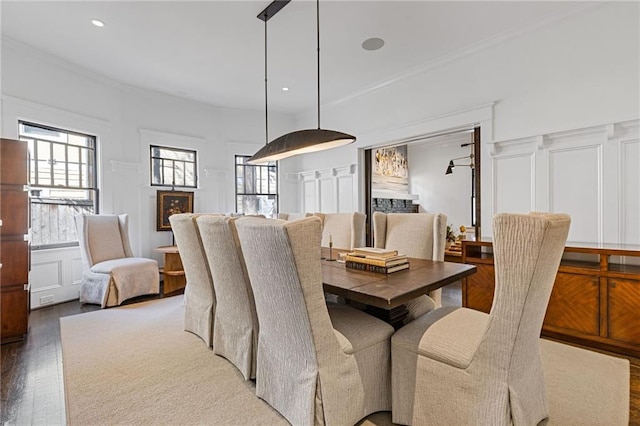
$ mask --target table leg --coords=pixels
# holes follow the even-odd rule
[[[388,310],[372,306],[367,305],[366,312],[378,318],[379,318],[393,326],[396,331],[403,326],[403,322],[405,318],[408,314],[408,310],[405,305],[401,305],[397,307]]]

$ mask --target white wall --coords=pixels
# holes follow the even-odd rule
[[[264,111],[245,111],[222,108],[122,85],[43,53],[9,40],[2,39],[2,137],[17,138],[17,120],[22,119],[88,133],[98,136],[100,207],[101,213],[128,213],[130,218],[130,234],[134,255],[162,259],[154,250],[156,246],[171,244],[171,232],[156,232],[156,188],[149,185],[149,142],[196,149],[198,153],[199,187],[195,192],[195,211],[222,212],[235,212],[233,155],[238,154],[254,154],[264,143]],[[81,274],[79,249],[34,251],[32,257],[32,307],[38,307],[42,296],[54,295],[54,303],[77,297]],[[293,130],[293,118],[274,113],[270,117],[270,126],[275,133]]]
[[[500,39],[478,44],[468,51],[442,58],[363,92],[360,96],[347,98],[322,108],[323,127],[352,133],[358,137],[356,144],[330,151],[286,160],[288,170],[306,174],[355,162],[362,168],[358,152],[362,148],[398,142],[456,127],[480,124],[482,144],[482,236],[491,236],[491,218],[497,209],[524,209],[523,203],[527,200],[527,209],[563,209],[573,214],[575,227],[571,237],[585,241],[637,241],[636,237],[623,236],[621,232],[605,232],[612,214],[604,206],[610,200],[621,206],[614,216],[617,224],[624,215],[625,236],[636,232],[633,223],[639,223],[637,177],[627,163],[624,176],[613,171],[623,161],[634,161],[625,155],[618,162],[611,160],[611,154],[584,152],[578,155],[578,146],[593,144],[590,140],[576,140],[573,154],[553,153],[554,173],[558,173],[558,165],[581,173],[582,180],[561,181],[566,177],[557,175],[552,185],[538,183],[533,197],[533,181],[544,180],[545,173],[534,176],[528,173],[539,164],[519,159],[496,169],[489,147],[490,142],[517,140],[600,126],[608,127],[640,117],[640,5],[636,2],[588,3],[578,12],[526,29],[518,29]],[[594,190],[601,195],[584,203],[568,194],[578,194]],[[299,128],[314,123],[313,110],[297,118]],[[585,173],[583,160],[591,167],[599,167],[597,176]],[[493,199],[494,193],[504,189],[512,198]],[[634,153],[635,143],[627,140],[624,151]],[[362,192],[356,189],[360,210],[363,211]],[[304,200],[297,198],[298,210],[305,211]],[[586,229],[592,226],[603,230],[596,235]],[[532,147],[535,156],[548,155]],[[621,156],[621,147],[614,151]]]

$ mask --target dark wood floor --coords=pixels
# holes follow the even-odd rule
[[[99,309],[97,305],[81,305],[77,300],[31,311],[30,317],[30,330],[25,341],[1,345],[1,425],[62,425],[66,423],[62,372],[62,357],[59,322],[60,317],[78,314]],[[631,381],[630,426],[640,426],[640,359],[631,358]],[[443,305],[460,306],[461,300],[460,287],[453,285],[443,290]],[[143,297],[127,302],[134,303],[156,297]]]

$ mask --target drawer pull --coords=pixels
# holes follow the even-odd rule
[[[599,284],[599,278],[593,278],[592,281],[592,285],[594,286],[598,286]]]
[[[609,284],[610,287],[612,288],[616,288],[617,283],[614,281],[610,281]]]

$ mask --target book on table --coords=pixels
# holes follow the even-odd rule
[[[347,260],[345,263],[345,267],[358,270],[387,274],[396,272],[404,270],[409,268],[409,263],[405,259],[404,263],[398,264],[391,266],[382,266],[374,265],[366,263]]]
[[[353,254],[358,256],[362,256],[376,258],[382,258],[384,259],[396,256],[398,256],[398,251],[394,250],[378,248],[370,247],[360,247],[353,249]]]
[[[385,267],[389,267],[399,265],[407,262],[407,257],[403,254],[387,258],[378,259],[373,257],[357,255],[353,253],[347,253],[345,260],[350,261],[379,266]]]

